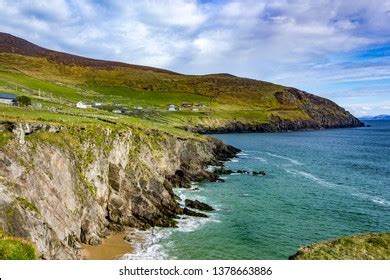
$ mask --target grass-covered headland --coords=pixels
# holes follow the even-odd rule
[[[290,259],[297,260],[390,260],[390,233],[380,233],[376,234],[372,233],[373,234],[367,234],[344,237],[334,240],[328,241],[324,241],[300,248],[297,253],[290,257]]]

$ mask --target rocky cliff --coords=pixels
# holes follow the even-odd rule
[[[175,226],[175,217],[183,212],[176,200],[172,188],[177,186],[186,187],[191,181],[214,180],[216,175],[208,173],[204,168],[210,164],[219,164],[223,161],[234,156],[238,150],[215,139],[199,137],[195,138],[182,138],[159,131],[120,127],[74,126],[64,127],[47,124],[25,123],[7,123],[0,124],[0,132],[4,135],[0,150],[0,225],[4,231],[11,235],[31,240],[36,246],[41,259],[76,259],[80,257],[79,250],[81,244],[97,244],[112,230],[120,230],[128,227],[147,228],[151,226]]]
[[[365,126],[362,122],[347,111],[332,101],[294,88],[289,88],[287,90],[275,93],[275,97],[281,106],[290,106],[293,104],[292,110],[300,110],[303,114],[298,117],[292,118],[284,118],[270,111],[270,117],[266,122],[246,121],[238,121],[230,120],[221,122],[215,119],[198,123],[194,125],[186,125],[184,129],[190,131],[200,133],[224,133],[247,132],[277,132],[303,130],[314,130],[326,128],[336,128],[359,127]]]

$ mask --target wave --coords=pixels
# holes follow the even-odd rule
[[[265,159],[261,157],[253,157],[253,158],[261,161],[262,162],[266,163],[269,162]]]
[[[272,153],[266,152],[266,154],[268,154],[270,156],[286,160],[295,165],[301,165],[303,164],[299,162],[299,161],[292,158],[287,157],[279,155],[274,154]]]
[[[365,200],[370,201],[378,205],[384,206],[386,207],[390,207],[390,201],[387,200],[381,197],[377,196],[370,195],[365,193],[353,193],[352,195],[361,199]]]
[[[169,256],[161,244],[161,240],[165,239],[171,235],[170,229],[160,228],[155,228],[144,231],[136,230],[132,235],[134,242],[132,242],[133,248],[133,252],[125,255],[120,259],[133,260],[159,260],[168,259]]]
[[[165,242],[174,232],[193,232],[208,223],[213,222],[221,222],[213,216],[216,214],[210,214],[209,218],[192,217],[190,216],[180,215],[177,221],[177,228],[153,228],[145,231],[135,230],[132,233],[133,246],[134,250],[132,253],[126,254],[120,259],[133,260],[158,260],[173,259],[173,256],[169,256],[168,251],[175,245],[171,242]],[[184,201],[187,197],[187,193],[191,190],[182,189],[178,189],[174,191],[181,199],[180,203],[183,208],[184,206]],[[196,199],[200,199],[200,196],[196,196]]]
[[[329,182],[314,175],[313,174],[302,171],[285,169],[285,171],[291,174],[298,175],[300,175],[304,177],[313,181],[322,186],[333,188],[338,187],[343,187],[342,185],[334,184],[336,183]],[[378,196],[371,195],[364,193],[357,192],[355,193],[351,193],[351,195],[367,201],[370,201],[378,205],[380,205],[386,207],[390,207],[390,201],[385,199],[385,198]],[[356,188],[350,187],[351,188],[356,190]]]
[[[330,182],[329,182],[310,173],[302,171],[296,170],[285,169],[285,171],[291,174],[296,175],[300,175],[322,186],[327,187],[340,187],[340,185]]]

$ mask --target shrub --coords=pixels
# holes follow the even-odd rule
[[[16,98],[16,102],[18,106],[30,106],[31,104],[31,99],[29,97],[25,96],[19,96],[17,97]]]

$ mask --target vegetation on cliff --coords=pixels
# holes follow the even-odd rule
[[[18,238],[10,237],[0,230],[0,260],[32,260],[36,259],[36,254],[34,246],[31,242]]]
[[[296,260],[390,260],[390,233],[379,233],[377,234],[367,234],[344,237],[334,240],[321,242],[308,246],[300,248],[297,253],[290,257],[289,259]]]
[[[220,141],[203,136],[197,136],[188,132],[172,130],[171,132],[128,124],[115,124],[104,122],[67,123],[55,122],[2,122],[0,126],[1,133],[6,135],[0,148],[0,225],[9,235],[32,240],[36,246],[39,258],[48,259],[76,259],[80,257],[79,250],[81,244],[96,245],[112,231],[120,231],[130,227],[144,229],[155,226],[172,227],[176,226],[176,218],[185,213],[177,201],[172,189],[176,187],[189,187],[192,181],[216,180],[216,175],[205,170],[208,165],[219,165],[222,161],[235,156],[238,150],[224,144]]]

